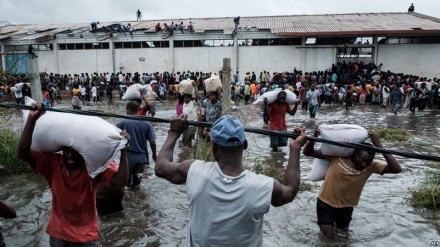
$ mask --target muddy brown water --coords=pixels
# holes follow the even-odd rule
[[[366,184],[359,204],[354,210],[352,222],[349,231],[338,231],[334,240],[325,239],[319,232],[316,222],[316,197],[322,182],[312,183],[318,186],[311,191],[300,192],[292,203],[278,208],[271,208],[264,221],[264,246],[429,246],[432,240],[440,240],[440,215],[434,211],[414,208],[405,201],[409,196],[409,189],[417,187],[423,179],[427,161],[396,157],[404,169],[401,174],[380,176],[374,174]],[[154,162],[147,168],[139,191],[127,191],[124,200],[124,210],[116,214],[99,218],[99,222],[102,246],[183,246],[188,223],[188,205],[184,185],[175,185],[154,176]],[[439,156],[440,111],[428,110],[412,114],[404,110],[396,116],[387,110],[378,107],[366,106],[356,106],[348,115],[342,106],[323,106],[319,109],[315,120],[310,120],[307,113],[299,109],[295,116],[287,116],[288,127],[306,126],[309,135],[318,124],[348,123],[358,124],[366,128],[404,128],[413,134],[410,140],[403,142],[382,142],[386,148]],[[13,175],[0,177],[0,200],[7,202],[17,210],[17,218],[10,220],[0,220],[7,246],[48,246],[49,238],[45,231],[51,208],[51,193],[45,180],[38,174]],[[285,148],[279,153],[271,153],[269,146],[269,137],[261,135],[247,133],[249,147],[245,154],[245,163],[251,166],[254,161],[266,162],[280,166],[286,166],[289,151]],[[256,106],[240,104],[238,109],[230,113],[240,118],[248,128],[264,128],[260,110]],[[124,102],[116,102],[111,106],[104,104],[86,106],[83,110],[91,110],[124,114]],[[22,129],[21,113],[12,110],[5,116],[0,116],[2,124]],[[175,101],[166,101],[165,104],[158,104],[156,117],[169,118],[175,115]],[[157,137],[158,150],[165,139],[169,124],[153,123]],[[307,178],[313,160],[301,155],[301,179],[311,183]],[[174,153],[176,159],[186,158],[193,150],[177,146]],[[68,102],[55,107],[68,108]],[[108,122],[115,123],[119,119],[109,118]],[[384,160],[379,153],[376,158]]]

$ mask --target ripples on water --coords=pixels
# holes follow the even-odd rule
[[[349,231],[337,231],[335,240],[327,240],[320,234],[316,221],[316,197],[322,182],[314,183],[319,186],[312,191],[299,193],[293,203],[277,208],[273,207],[265,217],[264,234],[264,246],[428,246],[431,240],[440,240],[439,215],[429,210],[413,209],[404,199],[409,196],[408,189],[417,187],[424,176],[425,161],[396,157],[404,169],[401,174],[380,176],[373,175],[366,184],[359,204],[355,209]],[[154,163],[147,167],[140,191],[127,191],[124,200],[124,211],[110,216],[99,217],[102,246],[183,246],[188,220],[188,204],[185,192],[185,186],[176,186],[154,176]],[[414,135],[408,142],[382,142],[386,148],[397,150],[438,156],[440,148],[439,133],[439,119],[436,111],[417,112],[412,114],[404,110],[397,115],[378,107],[356,106],[348,115],[342,106],[323,106],[318,111],[316,119],[312,122],[308,117],[308,113],[299,109],[294,117],[287,115],[288,127],[307,126],[307,133],[311,134],[316,125],[342,123],[358,124],[366,128],[404,128]],[[18,176],[0,177],[0,199],[9,203],[17,209],[18,218],[11,220],[1,220],[6,242],[11,246],[48,246],[48,237],[45,231],[51,206],[51,194],[44,179],[40,175],[27,174]],[[245,163],[259,160],[280,166],[285,166],[289,157],[287,148],[275,155],[270,152],[268,136],[247,133],[249,147],[245,154]],[[239,118],[248,128],[263,128],[260,110],[252,106],[240,105],[237,111],[230,112]],[[18,130],[22,128],[21,113],[14,110],[6,110],[7,114],[2,114],[0,123]],[[114,113],[125,114],[125,105],[119,101],[112,106],[103,105],[95,106],[86,106],[83,110],[95,110]],[[158,106],[157,118],[169,118],[175,114],[175,101]],[[169,124],[153,123],[157,137],[158,149],[165,139]],[[301,178],[306,182],[313,159],[301,155]],[[175,160],[185,156],[192,150],[184,150],[179,146],[175,151]],[[111,118],[106,120],[115,124],[118,119]],[[375,158],[384,159],[380,154]],[[57,107],[70,107],[66,104]]]

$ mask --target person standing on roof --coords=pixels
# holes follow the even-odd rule
[[[137,19],[137,21],[141,21],[142,14],[140,10],[138,9],[136,13]]]
[[[91,22],[92,31],[94,34],[96,30],[97,32],[97,24],[99,24],[99,22]]]

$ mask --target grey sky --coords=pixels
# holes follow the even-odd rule
[[[368,0],[364,1],[330,0],[210,0],[160,0],[156,1],[134,0],[103,0],[99,1],[85,0],[0,0],[0,21],[8,21],[14,24],[50,24],[73,23],[89,23],[93,21],[136,21],[136,12],[139,8],[143,15],[142,19],[165,19],[219,17],[252,16],[293,15],[305,14],[309,15],[318,14],[369,13],[386,12],[406,12],[409,6],[413,1],[416,12],[440,18],[440,0],[407,1],[397,0]]]

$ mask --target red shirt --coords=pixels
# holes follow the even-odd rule
[[[148,111],[144,108],[146,107],[142,107],[138,110],[138,114],[136,115],[141,116],[146,116],[146,115]]]
[[[105,171],[97,176],[93,180],[88,173],[85,164],[76,170],[71,177],[64,163],[63,156],[59,154],[52,154],[33,151],[36,156],[36,164],[32,171],[39,173],[45,177],[52,192],[52,210],[46,232],[51,236],[69,242],[79,242],[81,243],[95,241],[99,239],[98,225],[96,209],[96,194],[99,181],[110,184],[113,176],[117,171],[114,165],[109,166]]]
[[[268,105],[268,109],[270,112],[269,130],[284,130],[286,129],[286,125],[285,118],[286,112],[290,111],[290,107],[288,103],[278,104],[280,103],[274,102]]]

